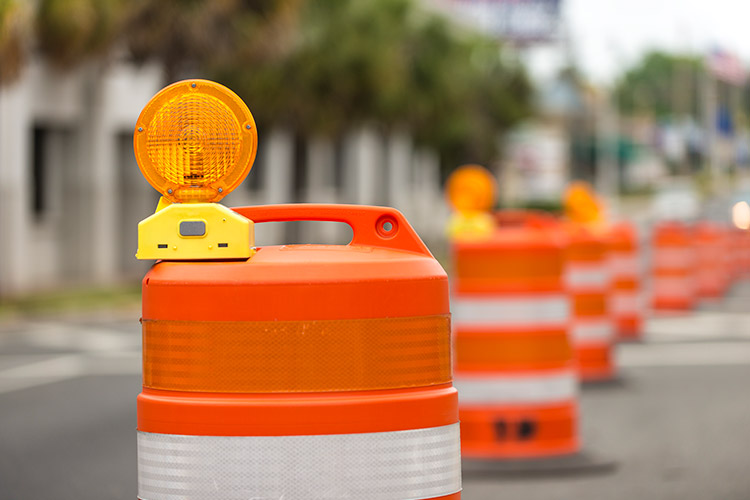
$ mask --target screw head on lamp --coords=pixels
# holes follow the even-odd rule
[[[228,194],[242,182],[252,167],[257,150],[257,132],[253,117],[246,105],[234,92],[217,83],[204,80],[186,80],[166,86],[150,100],[139,116],[134,133],[134,147],[137,163],[146,180],[167,199],[173,202],[216,202]]]
[[[497,184],[494,176],[484,167],[477,165],[464,165],[455,170],[448,179],[446,185],[446,196],[451,206],[459,212],[485,212],[490,210],[495,202],[497,191]]]

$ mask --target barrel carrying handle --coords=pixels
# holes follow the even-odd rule
[[[237,213],[257,223],[274,222],[309,221],[339,222],[348,224],[353,229],[353,237],[349,245],[377,247],[413,252],[433,257],[429,250],[402,214],[394,208],[374,206],[337,204],[300,204],[263,205],[231,208]]]

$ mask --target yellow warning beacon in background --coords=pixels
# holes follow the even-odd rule
[[[248,108],[238,96],[222,85],[204,80],[186,80],[169,85],[152,98],[139,116],[134,133],[134,150],[139,167],[148,182],[162,194],[156,213],[139,223],[137,258],[179,260],[246,258],[251,256],[254,243],[253,222],[217,203],[243,181],[252,167],[257,150],[257,132],[254,120]]]
[[[482,166],[470,164],[459,167],[450,175],[446,183],[446,197],[453,210],[448,222],[447,232],[449,237],[456,239],[483,239],[493,232],[495,224],[491,212],[497,196],[497,184],[494,176]]]

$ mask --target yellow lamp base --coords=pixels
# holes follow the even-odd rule
[[[141,221],[138,226],[138,247],[136,258],[140,260],[205,260],[250,258],[254,252],[254,225],[252,221],[217,203],[170,203],[163,198],[159,202],[156,213]]]

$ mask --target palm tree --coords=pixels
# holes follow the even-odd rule
[[[62,69],[71,68],[91,58],[107,56],[118,39],[123,29],[130,5],[126,0],[39,0],[35,16],[36,36],[39,52],[55,66]]]
[[[23,0],[0,0],[0,85],[12,81],[18,77],[26,57],[31,31],[31,17],[28,3]]]
[[[507,62],[496,42],[475,33],[461,30],[448,20],[424,9],[413,0],[37,0],[34,18],[38,51],[58,68],[70,68],[90,59],[100,60],[111,53],[128,54],[135,62],[156,61],[163,65],[167,81],[197,75],[216,78],[238,91],[263,124],[283,124],[302,134],[335,137],[351,127],[365,122],[411,130],[417,144],[435,148],[450,162],[469,161],[486,162],[496,153],[497,135],[530,112],[530,84],[520,64]],[[31,11],[26,0],[0,0],[0,81],[18,72],[27,42],[22,13]]]
[[[235,64],[244,57],[261,58],[278,51],[283,45],[285,28],[294,21],[295,6],[300,0],[135,0],[132,5],[132,10],[124,35],[129,50],[135,61],[156,60],[164,66],[166,79],[171,81],[195,72],[210,72],[213,67],[223,64]]]

